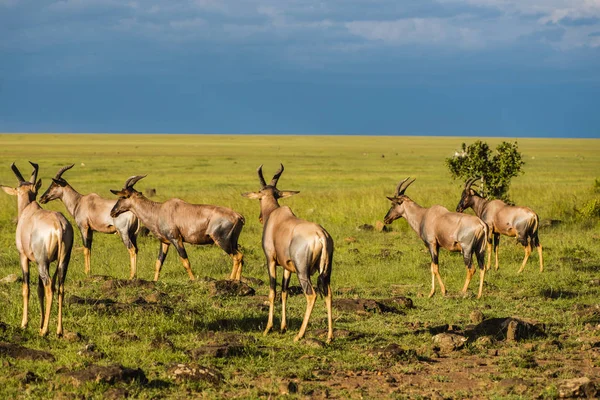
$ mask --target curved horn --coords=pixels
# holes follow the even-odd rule
[[[271,186],[276,187],[277,184],[280,177],[284,170],[284,168],[283,164],[280,164],[280,168],[279,169],[275,174],[272,179],[270,183]]]
[[[62,174],[66,171],[70,169],[74,166],[74,164],[70,164],[72,165],[62,167],[57,173],[54,178],[54,179],[58,179],[57,180],[61,178]]]
[[[480,178],[474,177],[476,178],[471,178],[466,181],[465,184],[465,189],[469,189],[473,184],[473,183],[479,179]]]
[[[261,189],[267,186],[266,182],[263,175],[262,169],[263,165],[262,164],[258,167],[257,171],[259,179],[261,185]]]
[[[125,183],[124,188],[131,188],[140,180],[147,176],[148,175],[144,175],[142,176],[133,176],[127,179]]]
[[[29,181],[30,183],[34,184],[36,183],[39,167],[39,165],[30,161],[28,162],[33,166],[34,170],[33,169],[32,174]]]
[[[404,186],[400,192],[399,191],[398,195],[403,195],[406,190],[416,179],[417,178],[414,178],[406,184]]]
[[[411,177],[408,177],[403,180],[399,182],[397,186],[394,194],[395,196],[399,196],[400,195],[400,191],[402,187],[402,185]]]
[[[19,181],[19,183],[24,182],[25,182],[25,180],[20,172],[14,162],[13,162],[11,166],[11,168]]]

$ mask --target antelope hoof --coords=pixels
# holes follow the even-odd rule
[[[43,337],[47,335],[48,331],[46,330],[40,329],[39,335]]]
[[[294,338],[294,342],[297,342],[303,338],[303,336],[298,335]]]
[[[435,292],[436,291],[431,291],[429,295],[428,294],[428,298],[432,298]]]
[[[271,327],[266,328],[263,332],[263,336],[267,336],[269,333],[271,329]]]
[[[280,332],[280,334],[285,334],[287,331],[287,327],[281,327]]]

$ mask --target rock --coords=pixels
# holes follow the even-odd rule
[[[432,337],[432,340],[437,348],[438,348],[443,352],[450,352],[458,350],[462,348],[468,339],[464,336],[458,334],[452,333],[441,333]]]
[[[55,361],[54,356],[50,353],[43,351],[30,349],[20,345],[4,342],[0,342],[0,356],[8,356],[12,358],[19,359],[25,359],[37,361],[40,360],[51,361]]]
[[[82,340],[83,338],[81,334],[77,332],[75,332],[65,331],[63,334],[63,338],[65,341],[72,342],[77,342]]]
[[[560,383],[558,389],[560,399],[561,398],[581,398],[579,397],[595,398],[598,392],[594,383],[587,377],[580,377],[582,378],[567,379]]]
[[[138,341],[140,340],[138,336],[136,334],[120,330],[110,335],[111,341],[115,342],[124,341]]]
[[[295,381],[290,381],[286,383],[282,381],[279,388],[279,392],[281,395],[285,395],[294,394],[298,392],[298,385]]]
[[[359,226],[358,225],[357,230],[362,231],[373,231],[375,229],[373,225],[365,224],[363,224]]]
[[[207,382],[214,385],[219,385],[225,379],[221,372],[213,368],[201,366],[197,364],[191,363],[189,364],[176,364],[169,368],[167,372],[170,378],[179,382],[184,381]]]
[[[147,303],[151,304],[155,304],[159,303],[162,299],[166,298],[168,296],[166,294],[158,291],[154,291],[149,294],[145,296],[143,296],[143,300]]]
[[[264,285],[264,281],[258,278],[250,277],[246,277],[242,276],[241,279],[242,282],[249,285],[259,286],[259,287]]]
[[[101,359],[105,357],[104,353],[96,349],[96,345],[92,343],[89,343],[84,346],[81,350],[77,352],[78,355],[95,360],[97,360]]]
[[[496,341],[495,340],[493,336],[481,336],[476,339],[474,343],[476,347],[480,348],[481,349],[485,349],[490,347],[494,345]]]
[[[347,243],[354,243],[358,240],[354,237],[347,237],[343,240]]]
[[[32,383],[41,381],[41,378],[34,373],[30,371],[25,371],[27,372],[20,373],[15,376],[15,377],[21,384],[26,385]]]
[[[381,221],[376,221],[375,228],[376,231],[379,232],[387,232],[391,231],[391,230],[390,226]]]
[[[19,277],[15,274],[10,274],[5,277],[1,279],[0,278],[0,283],[13,283],[19,281]]]
[[[416,352],[413,350],[404,350],[402,347],[395,343],[391,343],[386,346],[382,347],[376,347],[368,351],[367,354],[388,360],[417,360],[418,358]]]
[[[475,324],[479,324],[479,323],[483,322],[484,318],[484,314],[479,310],[474,310],[470,313],[469,317],[471,322]]]
[[[410,309],[414,308],[413,300],[409,298],[404,296],[397,296],[387,299],[382,299],[380,302],[386,305],[393,307],[398,307],[406,309]]]
[[[504,340],[515,341],[537,337],[545,337],[545,325],[532,321],[527,321],[514,317],[506,318],[491,318],[483,321],[471,329],[465,330],[465,334],[470,337],[476,337],[489,335],[493,336],[498,340]]]
[[[141,383],[146,383],[147,379],[144,373],[141,369],[133,369],[124,367],[120,365],[99,366],[93,364],[82,370],[66,372],[62,373],[63,379],[77,387],[87,382],[92,382],[112,385],[121,382],[130,382],[135,380]]]
[[[342,298],[342,299],[333,299],[333,305],[337,310],[343,311],[364,314],[368,312],[389,313],[403,314],[405,313],[393,306],[384,304],[384,303],[378,301],[367,299],[348,299]]]

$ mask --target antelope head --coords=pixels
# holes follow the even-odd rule
[[[462,212],[466,209],[473,206],[473,196],[477,196],[481,197],[472,187],[475,181],[481,178],[472,178],[467,180],[464,187],[460,200],[456,208],[456,212]]]
[[[252,199],[258,199],[261,204],[261,211],[259,217],[261,224],[264,222],[263,213],[263,206],[272,211],[272,209],[279,207],[277,199],[289,197],[299,193],[299,191],[279,190],[276,186],[280,177],[284,171],[284,167],[280,163],[280,167],[273,177],[270,183],[267,185],[262,172],[262,164],[258,167],[257,172],[261,188],[258,192],[250,192],[242,193],[242,196]]]
[[[133,176],[127,179],[122,190],[109,190],[114,194],[118,196],[119,198],[114,206],[111,210],[110,215],[114,218],[125,212],[129,211],[136,200],[144,197],[143,194],[134,189],[133,187],[139,180],[143,179],[146,175],[141,176]]]
[[[414,179],[406,183],[410,178],[408,177],[397,185],[394,196],[390,197],[385,196],[392,202],[392,205],[388,212],[384,218],[384,224],[390,224],[395,220],[404,216],[404,201],[408,199],[408,196],[404,195],[405,190],[416,180]]]
[[[1,186],[4,191],[10,195],[17,196],[19,204],[19,209],[21,209],[21,204],[25,205],[35,201],[38,191],[42,184],[42,180],[37,180],[38,170],[38,164],[31,162],[30,163],[34,168],[29,181],[26,181],[14,163],[10,166],[19,182],[19,185],[15,188],[5,186]]]
[[[63,189],[68,184],[66,180],[62,178],[62,174],[66,171],[72,168],[75,164],[70,164],[72,165],[62,167],[57,173],[53,179],[52,177],[52,182],[48,188],[40,198],[40,203],[44,204],[48,202],[62,197]]]

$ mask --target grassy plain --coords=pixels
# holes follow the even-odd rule
[[[258,202],[240,197],[240,193],[259,189],[256,168],[262,163],[268,180],[281,162],[286,166],[278,185],[281,189],[301,191],[299,195],[281,201],[301,217],[322,224],[335,239],[332,285],[335,297],[380,299],[398,295],[410,297],[416,305],[404,315],[383,313],[352,314],[334,310],[334,328],[350,334],[321,349],[314,341],[292,342],[304,312],[304,296],[293,296],[288,303],[289,333],[261,336],[267,316],[264,306],[267,285],[255,286],[257,296],[241,298],[210,298],[206,283],[190,283],[174,251],[170,251],[155,289],[118,287],[108,291],[102,278],[89,278],[84,275],[80,236],[77,231],[66,287],[66,295],[126,302],[152,292],[159,293],[159,304],[173,308],[171,313],[133,306],[122,312],[110,312],[94,306],[71,303],[65,307],[65,330],[79,334],[77,341],[37,336],[39,313],[33,272],[29,329],[19,330],[22,308],[20,283],[0,284],[0,340],[53,353],[55,362],[14,359],[0,353],[0,398],[30,398],[130,396],[135,398],[226,397],[256,398],[283,395],[289,386],[298,390],[289,397],[376,398],[557,397],[562,380],[589,375],[599,385],[600,285],[600,221],[585,219],[576,211],[600,196],[593,183],[600,175],[600,139],[518,139],[519,148],[526,158],[525,174],[513,180],[510,198],[537,211],[541,219],[562,221],[540,230],[540,241],[544,247],[545,271],[539,274],[537,254],[533,254],[523,275],[516,275],[524,251],[511,239],[501,239],[500,270],[487,273],[483,299],[475,300],[476,283],[471,283],[470,296],[459,296],[465,273],[460,255],[442,251],[439,266],[450,295],[426,298],[430,286],[429,257],[423,244],[402,219],[393,223],[391,232],[361,231],[356,227],[382,220],[389,207],[388,199],[398,181],[408,176],[418,178],[406,194],[423,206],[442,204],[453,211],[459,199],[463,183],[451,180],[443,161],[469,139],[408,137],[146,135],[4,135],[0,135],[0,184],[16,186],[10,165],[14,160],[26,177],[30,171],[29,160],[39,163],[44,191],[59,167],[76,163],[64,176],[79,193],[95,192],[109,199],[130,175],[149,174],[135,186],[140,189],[156,188],[155,202],[177,196],[190,202],[226,205],[245,215],[247,222],[240,239],[245,257],[244,275],[266,280]],[[521,317],[545,323],[548,337],[517,343],[499,342],[483,349],[470,342],[463,350],[439,356],[432,348],[430,327],[445,324],[466,326],[474,309],[481,310],[486,317]],[[95,234],[92,255],[92,274],[123,279],[128,278],[128,255],[117,237]],[[66,371],[80,370],[92,364],[117,364],[143,370],[150,383],[89,383],[77,387],[64,377]],[[0,197],[0,278],[20,271],[14,240],[16,200],[3,193]],[[195,275],[225,279],[231,268],[230,259],[218,248],[186,246]],[[176,381],[168,372],[172,364],[192,361],[220,370],[226,380],[220,385]],[[138,279],[151,280],[159,243],[150,236],[139,239]],[[235,334],[243,350],[229,357],[190,356],[200,345],[228,340],[226,334]],[[367,355],[370,349],[395,343],[417,356],[391,360]],[[308,337],[326,327],[324,304],[318,299],[308,330]],[[90,342],[105,355],[100,358],[78,353]],[[45,207],[63,212],[73,222],[59,201]],[[485,139],[492,148],[503,139]],[[54,313],[50,332],[56,327]],[[280,309],[276,307],[276,327]]]

